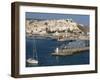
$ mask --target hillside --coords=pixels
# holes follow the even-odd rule
[[[26,20],[26,33],[29,34],[34,35],[35,34],[45,36],[50,35],[56,37],[58,36],[62,38],[64,37],[65,38],[71,38],[75,39],[79,38],[83,39],[87,39],[90,37],[87,35],[89,32],[89,27],[87,27],[81,24],[79,24],[75,22],[70,19],[65,19],[67,20],[63,19],[59,19],[61,20]]]
[[[85,33],[88,33],[89,31],[89,27],[81,25],[78,24],[77,27],[82,31]]]

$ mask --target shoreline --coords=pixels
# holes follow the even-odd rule
[[[49,38],[54,39],[60,41],[73,40],[88,40],[90,39],[85,36],[84,37],[84,38],[79,37],[81,36],[77,37],[71,37],[73,36],[69,37],[64,37],[60,39],[58,38],[61,36],[54,36],[51,34],[46,34],[42,35],[38,34],[33,34],[29,35],[31,34],[26,34],[26,37],[31,37],[29,38],[34,37],[40,37],[41,39],[44,38]]]

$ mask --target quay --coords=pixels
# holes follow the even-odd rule
[[[70,49],[72,48],[68,49],[63,49],[57,51],[59,52],[54,51],[56,52],[52,53],[52,55],[57,56],[62,56],[73,55],[82,51],[90,50],[89,49],[89,47],[84,47],[82,48],[76,48]]]

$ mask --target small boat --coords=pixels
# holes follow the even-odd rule
[[[66,41],[66,39],[65,39],[61,38],[63,39],[58,39],[58,41]]]
[[[34,59],[30,58],[28,60],[27,58],[27,63],[32,64],[38,64],[38,61]]]
[[[33,56],[32,57],[27,59],[26,61],[28,64],[37,65],[38,63],[38,58],[37,54],[36,45],[35,39],[34,38],[33,50]]]
[[[59,36],[57,40],[60,41],[66,41],[66,38],[63,36]]]

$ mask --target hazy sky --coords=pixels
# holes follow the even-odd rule
[[[83,15],[69,14],[60,14],[56,13],[58,14],[54,13],[36,13],[30,12],[26,12],[26,18],[30,19],[28,18],[35,19],[42,19],[40,20],[44,19],[42,20],[49,19],[70,19],[70,18],[74,21],[80,24],[82,24],[88,26],[89,26],[89,23],[90,19],[89,21],[90,17],[89,15]]]

